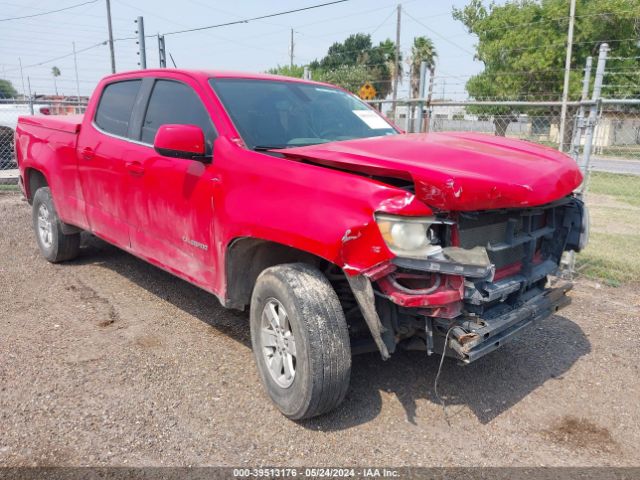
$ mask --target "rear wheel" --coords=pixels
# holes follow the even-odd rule
[[[251,300],[251,333],[253,349],[259,373],[270,397],[283,414],[295,420],[313,417],[329,411],[341,403],[346,395],[350,378],[351,356],[348,332],[343,312],[336,293],[321,272],[305,264],[297,263],[276,266],[266,269],[258,278]]]
[[[37,189],[33,199],[33,225],[38,245],[43,256],[50,262],[55,263],[75,258],[79,254],[80,240],[80,234],[78,233],[67,235],[62,232],[62,224],[58,216],[54,206],[50,190],[47,186]]]

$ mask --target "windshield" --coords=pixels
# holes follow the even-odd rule
[[[210,79],[211,85],[223,104],[247,146],[254,149],[283,148],[345,140],[396,134],[398,133],[383,117],[352,95],[336,88],[295,82],[230,78]]]

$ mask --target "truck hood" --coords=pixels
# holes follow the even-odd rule
[[[432,208],[443,210],[463,211],[506,208],[518,208],[545,204],[567,195],[580,185],[582,176],[574,160],[556,150],[529,142],[481,134],[448,132],[446,133],[408,134],[377,137],[276,150],[288,158],[376,177],[388,177],[410,180],[414,183],[416,196]]]

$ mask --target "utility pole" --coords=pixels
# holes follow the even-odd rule
[[[397,121],[396,116],[397,101],[398,87],[398,81],[400,65],[400,44],[401,22],[401,4],[398,4],[397,9],[396,41],[395,45],[394,74],[393,83],[392,102],[392,106],[393,122]]]
[[[137,28],[136,32],[138,35],[138,39],[136,43],[139,45],[139,50],[138,54],[140,58],[138,65],[140,65],[141,69],[146,69],[146,51],[145,40],[144,25],[144,21],[142,16],[138,16],[135,22],[137,24]]]
[[[292,27],[290,34],[290,46],[289,50],[290,56],[290,68],[293,68],[294,62],[294,31]]]
[[[570,72],[572,52],[573,37],[575,17],[576,0],[570,0],[570,14],[569,23],[567,44],[565,64],[564,81],[562,97],[562,103],[560,120],[559,139],[558,151],[563,151],[563,147],[566,123],[567,105]]]
[[[19,65],[21,77],[22,85],[22,90],[23,96],[26,96],[26,92],[24,78],[23,70],[22,66],[21,57],[18,58],[19,62]]]
[[[110,0],[106,0],[107,17],[108,25],[108,39],[110,51],[111,67],[111,72],[116,73],[115,55],[114,48],[113,32],[112,27],[111,11]]]
[[[165,40],[164,35],[162,35],[158,34],[158,41],[159,63],[159,67],[162,68],[166,68],[166,55]]]
[[[80,92],[79,79],[77,61],[75,42],[72,42],[73,50],[74,66],[75,74],[76,86],[77,96],[78,106],[79,108],[80,96]]]

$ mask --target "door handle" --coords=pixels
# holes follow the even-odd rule
[[[132,161],[130,162],[126,162],[125,167],[130,173],[134,175],[139,176],[143,175],[145,170],[143,166],[140,162],[136,161]]]
[[[91,148],[87,147],[82,150],[82,158],[85,160],[92,160],[94,157],[94,152]]]

